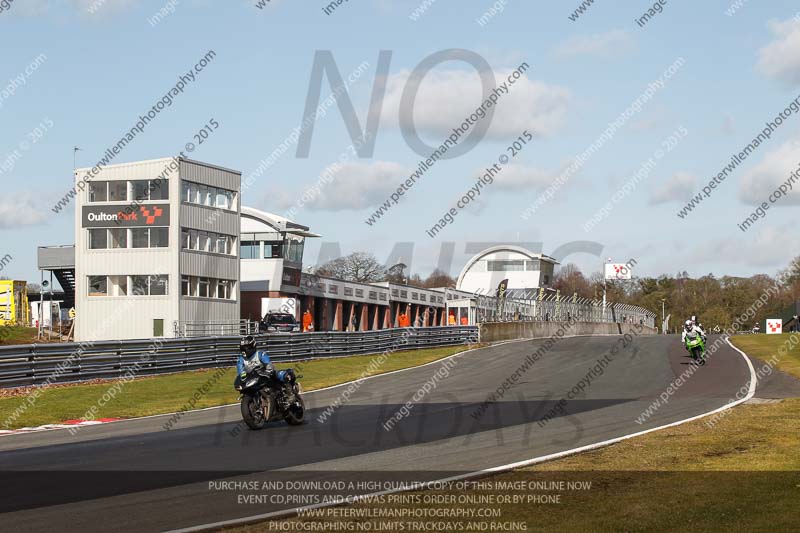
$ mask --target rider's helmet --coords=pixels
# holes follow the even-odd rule
[[[693,328],[693,322],[690,320],[686,320],[684,326],[687,332],[691,331]]]
[[[257,350],[257,346],[255,338],[251,335],[247,335],[241,339],[239,347],[240,351],[244,353],[248,357],[252,356]]]

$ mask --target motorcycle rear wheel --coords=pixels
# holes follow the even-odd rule
[[[298,394],[296,397],[296,402],[291,406],[289,408],[284,417],[285,421],[290,425],[299,425],[303,424],[304,420],[304,414],[305,408],[303,399]]]

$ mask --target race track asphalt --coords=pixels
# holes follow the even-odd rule
[[[0,522],[6,531],[160,531],[184,528],[294,508],[304,502],[241,502],[242,490],[208,482],[212,480],[414,481],[441,479],[565,451],[694,417],[730,403],[752,378],[745,358],[725,344],[704,367],[700,367],[642,424],[636,420],[681,374],[691,368],[677,336],[638,336],[629,340],[616,336],[563,338],[522,373],[507,393],[480,413],[480,405],[546,341],[540,340],[517,341],[471,351],[432,364],[371,378],[351,388],[350,397],[322,421],[320,415],[349,388],[345,385],[305,394],[308,422],[295,428],[276,421],[260,432],[243,429],[238,405],[187,413],[172,430],[163,429],[169,414],[82,428],[73,436],[66,429],[0,437]],[[382,425],[410,401],[409,413],[387,432]],[[582,390],[576,387],[604,356],[607,362]],[[427,381],[429,393],[417,393]],[[364,483],[362,493],[376,486]]]

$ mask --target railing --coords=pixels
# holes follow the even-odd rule
[[[583,322],[607,322],[640,324],[655,328],[655,314],[643,308],[629,304],[609,303],[604,307],[602,301],[582,298],[558,297],[549,292],[540,299],[524,299],[500,298],[482,295],[477,297],[477,322],[538,321],[563,321],[573,318]]]
[[[92,342],[61,344],[37,344],[0,347],[0,387],[7,387],[68,382],[102,378],[115,378],[131,375],[151,375],[195,369],[235,365],[238,355],[239,336],[219,336],[213,337]],[[403,328],[358,332],[326,332],[258,335],[259,346],[267,350],[274,361],[281,362],[318,358],[335,357],[473,343],[477,342],[479,328],[466,326]]]
[[[248,335],[255,335],[259,333],[259,322],[250,320],[242,319],[243,320],[223,322],[217,321],[190,321],[174,322],[173,327],[174,337],[192,337]]]

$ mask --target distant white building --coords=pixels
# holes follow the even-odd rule
[[[535,253],[521,247],[509,245],[500,245],[483,250],[468,261],[462,270],[458,278],[456,288],[461,291],[472,293],[485,294],[493,296],[498,286],[504,279],[508,279],[508,291],[529,291],[540,288],[548,288],[552,286],[554,267],[558,262],[553,258],[539,253]]]

